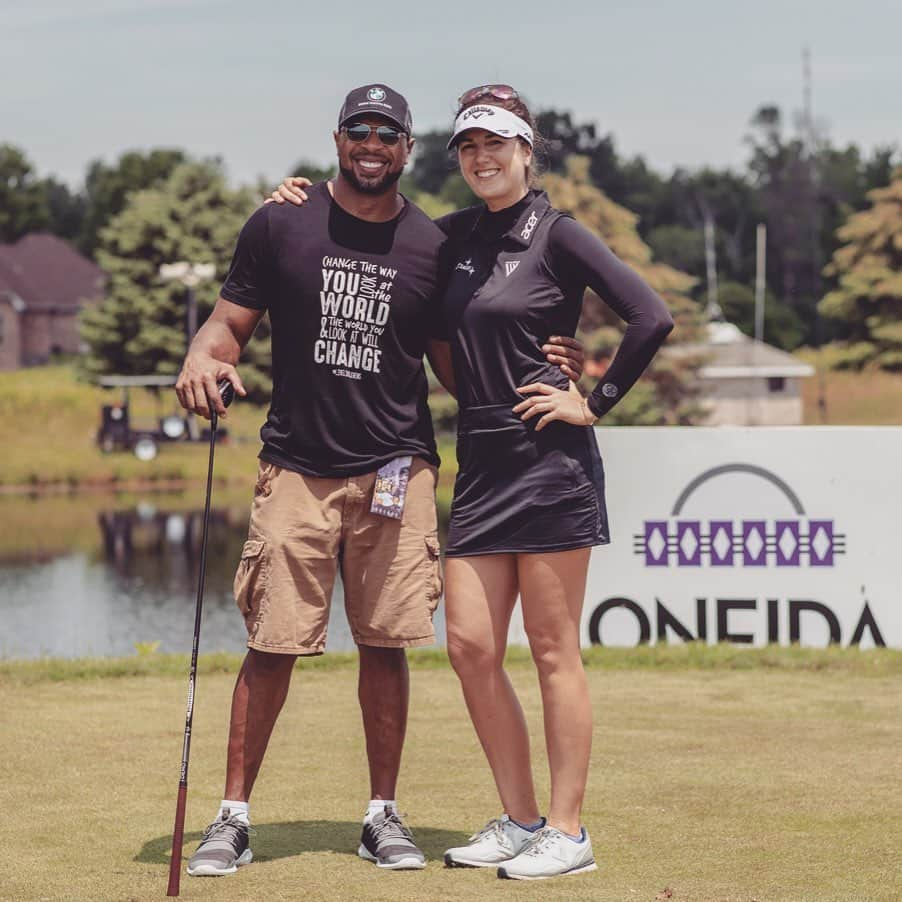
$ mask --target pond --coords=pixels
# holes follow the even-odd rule
[[[0,498],[0,659],[134,655],[137,644],[158,642],[160,652],[191,652],[203,510],[203,489],[189,492],[136,495],[87,495]],[[232,581],[247,530],[251,489],[215,489],[208,547],[208,558],[200,652],[245,650],[245,626],[232,597]],[[355,649],[344,612],[341,580],[336,581],[326,650],[347,651]],[[435,623],[440,642],[444,638],[443,611],[440,606]]]

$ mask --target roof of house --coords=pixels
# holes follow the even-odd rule
[[[74,312],[86,302],[98,297],[102,289],[105,274],[97,265],[77,252],[67,241],[48,233],[29,233],[13,244],[0,244],[0,294],[6,294],[13,302],[17,299],[24,304],[26,310],[70,309]]]
[[[782,350],[744,335],[735,325],[724,322],[710,322],[708,326],[708,342],[679,346],[680,354],[698,354],[704,357],[704,365],[699,369],[698,376],[703,379],[745,378],[754,377],[807,377],[814,373],[813,367]]]

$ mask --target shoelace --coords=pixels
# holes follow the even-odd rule
[[[401,838],[413,842],[412,831],[403,823],[403,819],[407,816],[391,809],[382,822],[373,822],[371,826],[381,840],[383,834],[390,838]]]
[[[250,835],[255,835],[255,832],[246,824],[233,815],[228,818],[219,818],[210,824],[205,830],[203,834],[202,840],[206,841],[221,833],[225,834],[224,838],[234,844],[242,831]]]
[[[489,821],[483,828],[472,835],[468,840],[472,842],[493,834],[496,840],[502,848],[511,848],[510,841],[504,831],[504,823],[500,818],[496,818]]]
[[[533,839],[528,844],[521,853],[524,855],[536,856],[540,854],[547,848],[553,845],[555,841],[555,834],[559,832],[553,828],[545,827],[537,831]]]

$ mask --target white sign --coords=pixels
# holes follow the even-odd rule
[[[611,545],[593,550],[582,625],[583,644],[628,645],[696,639],[762,645],[773,642],[782,644],[902,647],[902,427],[699,428],[636,428],[596,429],[605,466]]]

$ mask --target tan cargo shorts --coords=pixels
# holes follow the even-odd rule
[[[420,458],[413,459],[403,515],[399,521],[370,512],[376,472],[342,479],[310,477],[261,460],[248,534],[234,582],[235,600],[246,621],[249,648],[269,652],[316,656],[324,651],[334,582],[339,565],[344,586],[346,614],[356,644],[383,647],[417,647],[435,642],[432,618],[442,592],[435,500],[437,469]]]

